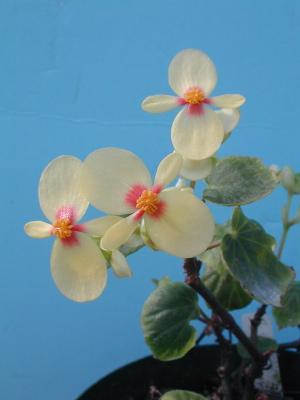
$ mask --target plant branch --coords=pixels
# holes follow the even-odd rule
[[[257,344],[257,330],[259,325],[261,324],[262,318],[266,311],[267,306],[264,304],[260,306],[254,316],[253,319],[250,320],[251,324],[251,339],[252,343],[256,346]]]
[[[190,183],[189,187],[190,187],[194,190],[196,183],[196,181],[190,181]]]
[[[266,361],[265,357],[259,352],[242,330],[236,323],[234,319],[211,293],[200,280],[197,284],[194,283],[189,285],[195,290],[196,290],[212,308],[217,315],[221,318],[227,329],[229,329],[238,339],[246,349],[249,353],[256,363],[260,364],[265,365]]]
[[[217,338],[217,342],[219,343],[221,351],[221,366],[217,370],[218,375],[221,380],[221,386],[223,390],[225,400],[232,400],[232,393],[230,381],[230,375],[233,369],[232,360],[232,348],[231,341],[226,339],[223,334],[223,327],[222,329],[223,322],[218,315],[213,313],[211,320],[212,327]]]
[[[251,356],[254,362],[253,365],[253,376],[257,377],[261,375],[262,370],[267,361],[267,357],[260,353],[253,343],[251,341],[245,334],[241,328],[237,325],[233,317],[227,311],[222,305],[215,297],[206,287],[202,282],[199,277],[195,277],[195,272],[192,277],[195,279],[191,279],[191,275],[187,274],[189,279],[185,281],[209,304],[212,309],[221,319],[226,328],[230,330],[238,339],[248,352]],[[195,271],[195,269],[200,269],[201,263],[194,258],[190,259],[186,259],[184,266],[186,272],[188,269],[189,264],[194,272]],[[199,264],[198,268],[194,267]]]

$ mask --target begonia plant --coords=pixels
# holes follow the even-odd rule
[[[142,102],[142,109],[151,113],[162,113],[182,106],[171,127],[171,136],[174,152],[166,156],[159,165],[154,179],[141,159],[128,150],[110,147],[97,150],[88,155],[84,162],[72,156],[61,156],[52,161],[42,173],[39,186],[40,207],[51,223],[36,221],[25,224],[25,231],[29,236],[41,239],[56,235],[50,260],[52,276],[59,290],[69,299],[79,302],[91,301],[100,296],[106,285],[107,269],[111,267],[117,277],[131,277],[132,273],[127,263],[127,256],[145,247],[150,251],[160,251],[183,259],[184,282],[172,282],[163,272],[159,280],[154,280],[156,288],[142,307],[141,322],[144,338],[154,357],[162,361],[168,361],[183,357],[207,335],[214,333],[221,349],[228,349],[217,372],[217,383],[211,393],[196,393],[186,390],[170,390],[163,394],[150,388],[147,399],[176,400],[247,400],[284,398],[278,380],[271,386],[257,386],[256,381],[270,365],[270,359],[281,345],[272,339],[259,337],[259,327],[270,305],[276,323],[280,329],[300,325],[300,282],[295,280],[295,270],[281,261],[283,249],[289,229],[300,222],[300,207],[292,219],[290,215],[292,199],[300,194],[300,175],[287,166],[281,169],[275,166],[267,167],[259,158],[231,155],[220,159],[216,153],[238,123],[241,116],[239,108],[246,100],[238,94],[209,97],[217,82],[217,72],[212,60],[200,50],[186,49],[176,55],[169,66],[169,83],[176,95],[156,95],[148,97]],[[287,204],[282,208],[283,234],[279,246],[257,221],[248,218],[246,205],[264,198],[282,184],[288,195]],[[262,304],[249,322],[251,335],[241,328],[229,312],[245,308],[254,299]],[[214,220],[209,203],[232,208],[232,218],[222,223]],[[241,363],[234,372],[230,369],[232,333],[237,339]],[[79,223],[89,204],[107,215],[91,221]],[[195,193],[195,186],[200,179],[206,186],[200,197]],[[205,300],[211,312],[211,316],[201,308],[199,298]],[[195,320],[205,325],[201,333],[190,322]],[[282,346],[300,349],[299,339]]]

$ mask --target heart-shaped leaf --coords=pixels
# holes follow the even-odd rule
[[[144,337],[147,344],[152,351],[155,358],[165,361],[179,358],[184,356],[195,344],[197,332],[189,323],[192,319],[198,319],[200,315],[200,310],[198,306],[198,295],[193,289],[185,284],[178,282],[164,282],[164,284],[158,286],[156,290],[151,294],[145,303],[142,312],[141,321]]]
[[[204,263],[210,268],[213,269],[220,274],[227,273],[228,269],[226,265],[223,261],[220,246],[207,250],[200,255],[199,254],[199,259]],[[213,240],[213,242],[217,241],[223,238],[226,233],[231,233],[231,221],[227,221],[224,225],[218,224],[215,225],[215,234]]]
[[[226,309],[226,310],[230,311],[246,307],[252,301],[252,297],[249,296],[243,289],[238,281],[231,276],[227,269],[221,274],[210,268],[206,266],[205,271],[201,279],[206,286]]]
[[[296,326],[300,324],[300,281],[294,281],[289,284],[289,288],[285,295],[282,298],[282,303],[283,307],[279,308],[273,308],[272,312],[275,319],[276,323],[280,329],[289,326]]]
[[[277,306],[281,306],[281,298],[286,292],[289,282],[293,280],[295,275],[293,269],[281,263],[273,252],[272,247],[274,243],[274,238],[267,234],[264,230],[256,221],[247,219],[244,215],[239,207],[235,207],[232,218],[232,233],[225,234],[222,240],[221,247],[224,260],[233,275],[249,293],[262,303]]]
[[[228,206],[235,206],[250,203],[265,197],[277,187],[280,182],[273,171],[263,165],[261,160],[257,158],[237,156],[230,156],[220,160],[209,176],[205,180],[208,186],[203,192],[203,199],[216,204]]]

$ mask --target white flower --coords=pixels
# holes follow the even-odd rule
[[[78,302],[84,302],[93,300],[99,296],[105,288],[107,279],[107,268],[105,259],[96,243],[89,235],[103,236],[107,230],[121,218],[114,216],[103,217],[91,221],[79,224],[89,204],[81,192],[79,182],[82,163],[79,159],[71,156],[61,156],[52,161],[45,169],[42,174],[39,185],[39,198],[41,209],[52,224],[40,221],[35,221],[27,223],[24,228],[26,233],[31,237],[41,239],[56,235],[51,256],[51,272],[58,289],[68,298]]]
[[[173,145],[176,151],[184,157],[194,160],[200,160],[208,158],[216,152],[220,146],[224,138],[223,126],[217,114],[206,105],[210,105],[229,109],[241,106],[245,101],[244,97],[236,94],[213,97],[208,97],[215,87],[217,80],[217,73],[214,65],[210,58],[200,50],[190,49],[182,51],[175,56],[170,65],[169,70],[169,83],[172,89],[179,97],[167,95],[159,95],[151,96],[145,99],[142,104],[143,110],[153,113],[159,113],[166,112],[181,106],[184,106],[175,118],[172,126],[171,137]]]
[[[214,223],[212,215],[206,205],[189,191],[173,190],[163,190],[177,177],[182,165],[182,157],[176,153],[170,154],[160,164],[153,184],[149,173],[143,162],[134,154],[126,150],[114,148],[104,148],[91,153],[85,161],[82,170],[81,179],[82,191],[90,203],[100,210],[109,214],[129,215],[108,230],[101,241],[101,246],[107,250],[115,250],[125,243],[139,224],[143,220],[148,235],[158,249],[178,257],[192,257],[204,251],[211,242],[214,232]]]

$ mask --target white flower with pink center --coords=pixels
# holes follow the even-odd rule
[[[217,74],[216,69],[212,61],[206,54],[199,50],[191,49],[187,49],[182,51],[175,56],[169,67],[169,84],[178,97],[167,95],[156,95],[148,97],[143,101],[142,106],[143,110],[152,113],[160,113],[172,110],[181,106],[185,106],[176,116],[172,126],[171,135],[172,142],[175,150],[184,157],[194,160],[200,160],[208,158],[216,152],[222,143],[224,136],[223,126],[217,114],[208,105],[229,109],[241,106],[246,101],[243,96],[236,94],[224,95],[213,97],[208,97],[215,87],[217,82]]]
[[[90,203],[98,209],[108,214],[129,215],[110,228],[105,234],[101,242],[102,248],[110,251],[118,248],[127,240],[142,221],[150,238],[157,248],[168,253],[181,258],[192,257],[199,254],[207,248],[213,238],[214,230],[214,222],[213,217],[207,206],[191,192],[177,189],[163,191],[178,175],[183,161],[181,156],[176,153],[170,154],[160,163],[153,184],[149,171],[139,157],[128,151],[116,148],[104,148],[91,153],[85,161],[82,170],[81,179],[82,191]]]
[[[104,257],[96,243],[89,235],[103,236],[110,227],[122,218],[114,216],[103,217],[79,224],[89,204],[81,192],[79,181],[83,163],[77,158],[70,156],[61,156],[52,161],[43,172],[39,184],[39,200],[42,211],[52,224],[41,221],[35,221],[27,223],[24,228],[26,233],[31,237],[41,239],[56,235],[51,256],[51,272],[58,289],[67,297],[78,302],[84,302],[93,300],[101,294],[106,285],[107,277],[107,266]]]

